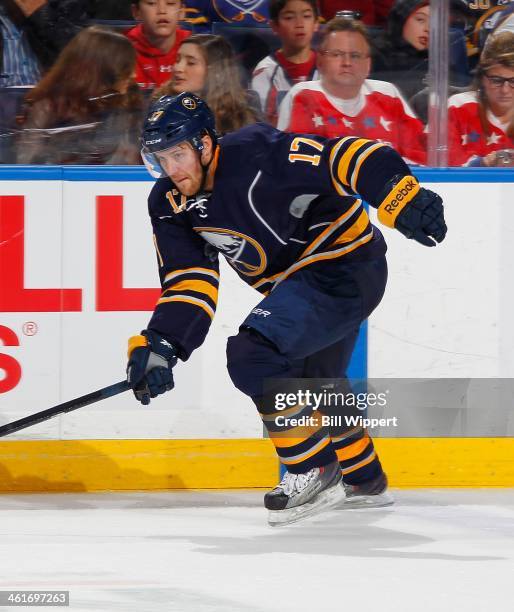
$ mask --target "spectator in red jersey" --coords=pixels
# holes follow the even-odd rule
[[[273,31],[281,40],[281,48],[265,58],[255,67],[252,78],[251,87],[259,96],[262,111],[267,121],[275,126],[278,118],[278,108],[284,96],[294,84],[305,81],[313,80],[318,78],[316,67],[316,54],[311,47],[312,39],[318,28],[318,12],[316,0],[270,0],[269,8],[270,14],[270,24]]]
[[[178,22],[181,17],[182,7],[181,0],[136,0],[132,2],[133,17],[141,23],[127,33],[136,50],[137,56],[136,81],[142,89],[152,89],[160,86],[171,78],[172,68],[175,62],[178,48],[183,40],[189,36],[192,32],[178,28]]]
[[[361,15],[361,19],[366,25],[375,26],[382,26],[386,23],[389,12],[394,0],[320,0],[320,11],[323,18],[327,21],[335,17],[338,11],[347,10],[358,11]]]
[[[253,107],[245,89],[242,88],[240,75],[233,51],[229,43],[220,36],[205,34],[195,34],[183,41],[179,48],[172,78],[154,94],[155,98],[166,95],[175,95],[187,91],[200,95],[209,105],[215,117],[217,131],[222,134],[234,131],[242,127],[256,122],[260,117],[257,109]]]
[[[395,86],[389,83],[367,79],[371,64],[369,35],[364,25],[358,21],[344,18],[336,18],[327,24],[323,31],[318,53],[318,66],[321,81],[312,81],[295,85],[283,101],[280,110],[277,128],[293,132],[320,134],[325,137],[358,136],[381,141],[392,146],[410,163],[425,164],[425,141],[423,124],[413,113]]]
[[[452,96],[449,101],[449,164],[455,166],[469,165],[488,166],[514,166],[514,33],[505,30],[491,37],[482,54],[477,73],[476,86],[474,90]]]

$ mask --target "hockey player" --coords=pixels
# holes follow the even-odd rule
[[[219,281],[218,254],[222,254],[242,280],[263,294],[263,301],[245,318],[237,334],[229,339],[227,349],[228,371],[235,386],[253,399],[287,472],[279,485],[264,497],[271,525],[292,522],[346,499],[356,505],[383,505],[391,503],[386,478],[367,432],[358,426],[351,431],[323,426],[279,428],[277,416],[301,416],[305,407],[301,404],[281,411],[267,401],[263,389],[263,381],[291,378],[343,378],[360,324],[382,299],[386,281],[385,242],[379,230],[371,224],[358,194],[378,210],[379,220],[428,247],[444,240],[446,232],[441,197],[421,187],[401,157],[386,144],[355,137],[328,140],[322,137],[285,133],[265,124],[254,124],[217,140],[213,116],[207,105],[193,94],[183,93],[175,97],[162,97],[151,106],[143,131],[143,159],[153,175],[159,177],[148,199],[163,293],[146,329],[129,341],[128,381],[142,404],[174,387],[173,368],[179,358],[184,361],[203,343],[215,311]]]

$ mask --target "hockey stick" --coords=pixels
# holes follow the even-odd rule
[[[123,392],[130,388],[127,380],[122,381],[98,390],[47,409],[7,424],[0,427],[0,437],[10,434],[30,426],[40,423],[60,414],[69,412],[96,402],[113,396]]]

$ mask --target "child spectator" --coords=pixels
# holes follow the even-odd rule
[[[284,96],[294,84],[305,81],[314,80],[318,78],[316,67],[316,55],[311,46],[313,36],[318,28],[318,12],[316,0],[270,0],[269,8],[270,14],[270,24],[273,31],[281,40],[282,45],[280,49],[263,59],[256,67],[253,73],[251,87],[259,96],[262,111],[267,121],[275,126],[278,118],[278,108]]]
[[[280,108],[278,128],[292,132],[314,133],[327,137],[338,137],[348,135],[356,135],[390,144],[410,163],[425,164],[425,141],[423,124],[415,116],[394,85],[385,82],[367,79],[371,67],[369,34],[361,22],[344,18],[336,18],[328,23],[323,31],[318,52],[318,66],[321,81],[312,81],[295,85],[286,96]]]
[[[373,65],[372,77],[394,83],[400,90],[407,100],[425,87],[424,79],[428,70],[428,58],[430,9],[428,0],[396,0],[389,14],[387,30],[383,35],[374,40],[375,51]]]
[[[136,81],[142,89],[152,89],[160,86],[170,79],[178,48],[183,40],[189,36],[192,32],[178,28],[178,24],[182,10],[181,0],[133,0],[132,5],[133,16],[137,20],[142,22],[127,32],[127,36],[134,45],[137,55]]]
[[[259,117],[241,84],[240,75],[231,46],[226,40],[219,36],[204,34],[196,34],[182,42],[179,49],[171,80],[156,92],[155,97],[166,95],[175,95],[185,91],[195,93],[207,102],[215,116],[217,130],[221,135],[230,132],[257,121]]]
[[[482,54],[478,68],[474,90],[452,96],[449,101],[449,163],[454,166],[471,165],[493,166],[498,165],[514,165],[514,33],[507,31],[496,34],[490,38]]]
[[[47,74],[26,97],[28,109],[19,141],[17,163],[29,164],[140,164],[139,149],[139,136],[141,117],[141,95],[133,78],[135,66],[135,49],[124,35],[99,26],[92,26],[83,30],[69,42]]]

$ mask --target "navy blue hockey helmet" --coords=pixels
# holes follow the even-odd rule
[[[142,144],[142,156],[147,168],[154,177],[164,176],[164,172],[155,158],[154,153],[168,149],[182,142],[188,141],[199,154],[203,148],[202,136],[206,134],[210,135],[215,146],[217,139],[214,115],[206,103],[196,95],[188,92],[184,92],[175,96],[162,96],[151,105],[144,124],[141,138]]]

